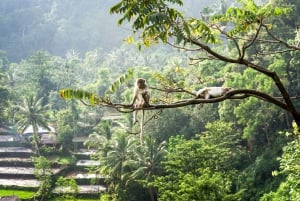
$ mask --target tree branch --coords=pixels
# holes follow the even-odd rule
[[[222,28],[220,28],[220,27],[216,25],[217,26],[215,26],[218,31],[221,31],[219,32],[225,36],[220,35],[222,36],[220,37],[222,37],[232,40],[236,47],[239,55],[239,58],[243,57],[242,56],[241,50],[238,44],[238,41],[234,38],[231,36],[227,34],[227,32],[222,30]]]
[[[236,59],[229,58],[218,53],[212,50],[209,46],[198,41],[194,39],[187,39],[190,43],[199,47],[204,50],[209,54],[222,61],[228,62],[231,63],[239,63],[239,61],[240,60]]]
[[[265,93],[254,90],[244,89],[236,89],[228,92],[223,96],[206,100],[207,99],[190,99],[184,100],[170,104],[166,105],[154,105],[146,109],[153,109],[172,108],[181,107],[189,105],[193,105],[207,103],[214,103],[223,101],[227,99],[242,99],[247,98],[251,96],[258,98],[264,101],[266,101],[272,103],[285,110],[289,110],[289,109],[286,104],[269,95]]]
[[[154,87],[150,87],[148,88],[152,89],[168,93],[179,93],[177,92],[182,93],[186,93],[194,96],[195,94],[182,88],[178,88],[174,89],[175,88],[169,88],[161,89]]]
[[[244,58],[245,54],[247,48],[251,47],[257,39],[259,35],[261,29],[263,25],[262,23],[262,19],[261,18],[259,25],[259,27],[258,27],[254,36],[248,44],[245,43],[243,46],[242,50],[242,54],[241,58]]]
[[[290,112],[293,117],[297,123],[297,124],[300,128],[300,114],[296,109],[290,98],[290,97],[287,91],[281,81],[276,72],[271,71],[258,65],[251,62],[241,57],[237,59],[233,59],[222,55],[211,49],[209,46],[198,41],[197,40],[189,39],[188,41],[193,44],[198,46],[205,50],[208,53],[222,61],[231,63],[235,63],[244,65],[253,69],[267,76],[272,79],[280,92],[285,102],[285,104],[281,102],[274,101],[273,103],[282,108]],[[266,98],[266,100],[268,100],[272,102],[270,98]],[[283,42],[283,44],[289,45],[287,43]],[[267,27],[263,25],[266,29],[267,29]],[[274,38],[276,41],[276,36]],[[281,41],[282,40],[278,39],[277,40]],[[292,46],[287,46],[290,47]]]
[[[286,49],[284,50],[280,50],[272,52],[257,52],[259,51],[255,52],[259,55],[269,55],[276,54],[280,54],[288,52],[295,51],[294,49]]]
[[[120,109],[124,109],[128,111],[126,112],[131,112],[134,110],[153,110],[171,108],[184,107],[184,106],[201,104],[208,103],[214,103],[221,102],[228,99],[244,99],[250,97],[255,97],[264,101],[274,104],[283,109],[289,111],[289,107],[283,102],[265,93],[259,91],[247,89],[235,89],[228,92],[224,95],[220,97],[208,99],[195,99],[197,98],[183,100],[169,104],[158,104],[149,106],[149,107],[133,109],[131,104],[113,104],[113,103],[106,105],[102,105],[112,107],[119,110]]]

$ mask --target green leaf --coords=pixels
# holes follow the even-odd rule
[[[117,80],[110,86],[109,91],[105,92],[108,93],[113,93],[117,91],[120,85],[125,83],[127,81],[131,80],[133,76],[134,75],[133,70],[132,68],[129,68],[126,73],[119,77],[119,79]]]
[[[101,98],[94,94],[86,91],[75,89],[63,89],[59,91],[60,95],[63,99],[75,99],[82,100],[87,99],[89,102],[91,106],[92,106],[96,105],[94,104],[101,105]]]
[[[89,102],[91,106],[94,106],[95,100],[95,95],[94,94],[90,94],[89,98]]]

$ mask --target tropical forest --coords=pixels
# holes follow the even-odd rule
[[[300,0],[294,0],[42,0],[0,0],[0,201],[212,201],[300,201]]]

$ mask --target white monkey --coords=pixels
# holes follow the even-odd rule
[[[199,98],[203,98],[207,100],[207,99],[214,98],[222,96],[232,89],[233,88],[227,87],[205,87],[201,89],[196,92],[196,97]]]

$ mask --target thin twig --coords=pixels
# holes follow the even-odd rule
[[[241,58],[244,58],[246,50],[247,49],[252,46],[258,37],[261,29],[263,25],[262,23],[262,19],[260,19],[260,22],[258,27],[254,36],[248,44],[244,44],[243,48],[242,49],[242,54]]]
[[[268,36],[271,36],[274,40],[279,42],[279,43],[284,45],[289,48],[296,50],[300,50],[300,47],[299,47],[292,45],[291,45],[284,41],[272,34],[272,33],[267,26],[268,25],[263,25],[263,26],[268,34],[270,35]]]
[[[223,37],[231,40],[232,40],[236,47],[240,58],[241,56],[242,58],[241,50],[236,39],[237,38],[232,37],[229,35],[228,34],[228,33],[222,30],[219,26],[215,25],[215,27],[216,27],[218,31],[221,31],[219,32],[225,36],[227,37]]]
[[[257,52],[259,51],[255,52],[259,55],[268,55],[279,54],[288,52],[295,51],[295,49],[285,49],[287,50],[283,50],[271,52]]]

